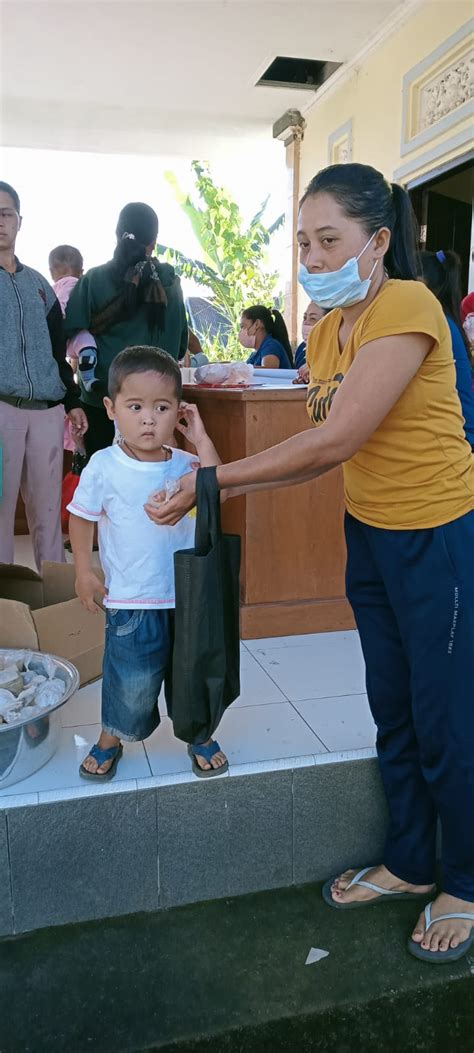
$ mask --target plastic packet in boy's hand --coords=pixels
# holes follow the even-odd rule
[[[180,483],[179,479],[166,480],[166,482],[163,489],[159,491],[155,491],[148,497],[148,503],[158,506],[159,505],[167,502],[180,491]]]

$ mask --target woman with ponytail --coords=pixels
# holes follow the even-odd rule
[[[461,315],[461,262],[456,252],[440,250],[436,252],[422,251],[421,256],[422,277],[425,283],[439,301],[443,309],[450,330],[456,371],[456,383],[465,422],[464,426],[466,437],[474,452],[474,403],[473,376],[470,347],[462,326]]]
[[[313,178],[302,200],[299,214],[300,280],[309,298],[329,311],[308,338],[307,359],[310,370],[307,410],[314,427],[252,457],[216,468],[217,482],[227,498],[252,490],[300,484],[343,464],[346,506],[347,592],[358,627],[367,670],[367,694],[377,728],[377,751],[389,812],[388,835],[382,859],[361,870],[351,869],[327,881],[322,893],[329,906],[343,911],[397,898],[426,900],[434,892],[437,820],[442,826],[442,889],[420,915],[408,941],[409,952],[425,961],[447,963],[463,956],[474,943],[474,573],[474,457],[466,441],[456,383],[450,332],[440,303],[418,278],[416,223],[408,195],[368,165],[350,164],[328,167]],[[173,524],[194,505],[196,474],[183,478],[180,494],[148,515],[158,523]]]
[[[293,365],[293,355],[285,322],[280,312],[275,309],[270,309],[262,305],[255,305],[244,310],[241,317],[241,328],[239,334],[239,340],[241,344],[252,352],[246,361],[255,367],[292,369]]]
[[[153,256],[158,233],[158,218],[154,210],[144,202],[128,203],[120,212],[116,230],[117,242],[112,261],[89,270],[73,290],[67,308],[65,324],[67,336],[71,337],[80,329],[87,329],[94,335],[97,346],[96,361],[87,363],[87,374],[78,373],[83,404],[89,423],[86,442],[86,452],[89,457],[98,450],[112,444],[114,436],[114,424],[108,418],[102,399],[108,394],[107,385],[109,368],[116,355],[128,346],[144,345],[163,348],[175,359],[183,357],[187,349],[188,332],[185,309],[179,279],[170,265],[161,263]]]

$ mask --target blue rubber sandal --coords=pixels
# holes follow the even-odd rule
[[[474,944],[474,914],[464,913],[450,913],[441,915],[437,918],[432,918],[431,913],[431,909],[434,903],[429,903],[425,908],[425,933],[436,921],[445,920],[458,919],[471,921],[472,925],[471,935],[464,941],[455,948],[450,948],[445,951],[432,951],[422,948],[421,945],[410,938],[408,941],[408,949],[411,954],[417,958],[424,961],[432,962],[437,964],[456,961],[463,957]]]
[[[99,768],[107,761],[113,758],[113,762],[108,770],[102,774],[88,772],[82,763],[79,768],[79,773],[82,778],[92,781],[109,781],[115,777],[118,764],[123,752],[122,744],[116,747],[111,747],[107,749],[101,749],[96,743],[90,750],[88,755],[96,759]]]
[[[345,891],[357,885],[368,888],[377,893],[379,897],[368,900],[355,900],[351,902],[339,902],[333,899],[331,889],[335,878],[330,879],[322,886],[322,895],[325,902],[330,906],[339,910],[346,910],[355,909],[372,906],[389,899],[393,900],[408,899],[410,900],[424,898],[431,893],[427,892],[423,893],[399,892],[393,890],[389,890],[364,879],[366,874],[375,869],[375,865],[364,868],[358,872],[350,882]]]
[[[221,752],[221,748],[218,742],[215,741],[209,745],[198,744],[196,745],[188,745],[188,753],[192,760],[192,769],[194,774],[199,778],[211,778],[223,774],[228,771],[229,766],[227,759],[222,766],[205,770],[201,768],[196,759],[196,754],[202,757],[209,763],[211,763],[211,759],[216,753]]]

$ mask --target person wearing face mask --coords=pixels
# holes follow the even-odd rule
[[[287,329],[281,313],[275,309],[270,310],[261,304],[247,308],[242,314],[239,341],[244,348],[251,349],[247,362],[255,367],[276,369],[280,368],[289,369],[293,368],[293,357]]]
[[[348,598],[353,608],[366,664],[368,699],[376,725],[379,765],[388,805],[388,834],[382,858],[327,880],[322,896],[333,909],[354,909],[396,898],[434,900],[421,912],[407,942],[410,953],[426,962],[449,963],[467,954],[474,943],[474,647],[474,458],[465,437],[449,328],[440,303],[418,278],[417,228],[409,195],[370,166],[350,163],[325,168],[312,179],[300,203],[298,230],[301,263],[300,280],[308,296],[331,312],[310,332],[306,354],[311,373],[306,407],[314,427],[252,457],[218,467],[215,480],[228,499],[250,491],[301,484],[342,465],[345,482]],[[190,474],[182,480],[180,493],[149,515],[158,523],[172,525],[195,504],[196,478]],[[442,890],[435,893],[437,820],[442,829]]]
[[[306,364],[306,348],[309,335],[312,329],[327,313],[326,309],[319,307],[315,302],[311,301],[304,312],[302,324],[302,341],[298,346],[295,353],[295,368],[298,370]]]

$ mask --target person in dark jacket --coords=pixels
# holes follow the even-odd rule
[[[185,356],[188,343],[188,329],[180,282],[172,266],[160,262],[153,256],[158,232],[158,216],[145,202],[128,203],[120,212],[116,230],[117,243],[112,261],[91,269],[81,278],[71,294],[67,307],[65,324],[67,337],[71,337],[80,330],[86,329],[92,333],[97,344],[96,381],[93,390],[86,390],[79,374],[82,402],[90,425],[85,442],[87,457],[113,443],[115,427],[104,409],[103,398],[108,395],[108,371],[117,354],[129,346],[146,345],[163,349],[177,360]]]
[[[469,344],[462,325],[460,308],[461,300],[461,260],[455,252],[440,250],[436,252],[424,251],[420,253],[423,281],[441,303],[450,331],[456,374],[456,384],[464,418],[464,428],[467,439],[474,452],[474,399],[472,365]]]
[[[19,194],[8,183],[0,182],[0,444],[3,460],[0,503],[0,562],[13,563],[15,514],[19,491],[23,497],[36,563],[39,570],[43,560],[65,561],[60,516],[63,460],[64,412],[68,412],[75,439],[82,440],[87,428],[87,420],[80,406],[79,392],[67,359],[61,308],[52,288],[41,274],[21,263],[15,254],[16,239],[21,226]]]

